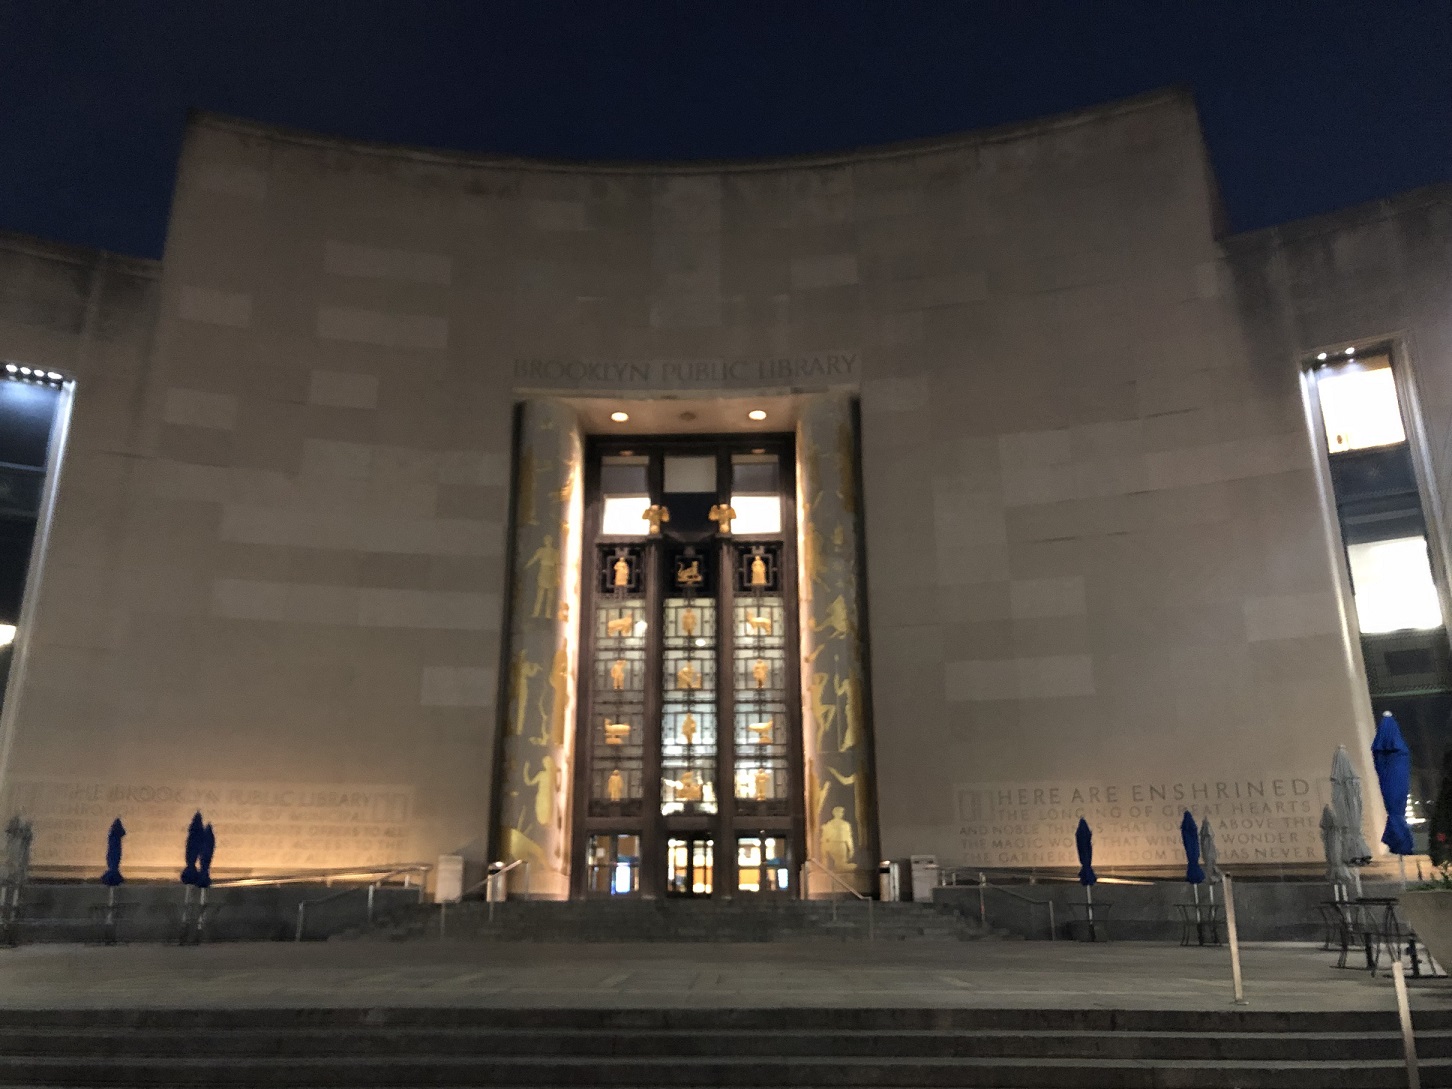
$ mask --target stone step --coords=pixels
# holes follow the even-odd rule
[[[967,1030],[802,1031],[785,1029],[683,1032],[659,1030],[443,1029],[413,1028],[365,1032],[331,1029],[247,1029],[210,1031],[205,1040],[208,1058],[267,1056],[271,1057],[354,1058],[407,1055],[493,1061],[526,1058],[749,1058],[1030,1058],[1118,1060],[1340,1061],[1395,1060],[1402,1054],[1399,1032],[1369,1032],[1356,1036],[1327,1032],[1257,1033],[1094,1032]],[[0,1054],[14,1058],[64,1056],[86,1061],[118,1058],[163,1060],[195,1050],[196,1032],[177,1029],[138,1032],[97,1029],[0,1029]],[[1452,1030],[1419,1032],[1418,1053],[1425,1059],[1452,1059]]]
[[[621,1059],[507,1056],[488,1059],[409,1055],[350,1057],[208,1057],[200,1040],[191,1055],[157,1058],[113,1057],[91,1062],[68,1057],[0,1056],[0,1085],[94,1087],[145,1086],[155,1089],[201,1085],[303,1089],[420,1086],[628,1086],[634,1089],[746,1086],[964,1087],[972,1089],[1289,1089],[1392,1089],[1406,1084],[1406,1070],[1399,1060],[1368,1059],[1350,1063],[1343,1061],[1133,1059],[808,1057],[799,1059],[719,1056]],[[1452,1086],[1452,1061],[1437,1059],[1422,1063],[1422,1084],[1430,1089]]]

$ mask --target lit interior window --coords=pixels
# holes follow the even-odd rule
[[[779,496],[768,496],[732,495],[731,505],[737,514],[731,526],[734,534],[779,534],[781,530],[781,505]]]
[[[1318,371],[1317,387],[1329,450],[1335,453],[1394,444],[1406,441],[1394,379],[1387,357],[1381,356]]]
[[[610,536],[646,536],[649,526],[642,515],[650,505],[649,496],[638,495],[636,496],[612,496],[604,498],[601,533]]]
[[[1428,630],[1440,627],[1443,621],[1424,536],[1417,536],[1349,545],[1348,554],[1360,629],[1365,635],[1405,630]]]

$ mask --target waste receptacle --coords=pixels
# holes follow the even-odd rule
[[[880,863],[879,872],[879,899],[885,901],[898,901],[903,899],[903,892],[901,876],[902,867],[899,862],[885,860]]]
[[[911,855],[910,859],[912,899],[917,902],[933,902],[933,890],[938,884],[939,866],[935,855]]]

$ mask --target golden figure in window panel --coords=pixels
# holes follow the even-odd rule
[[[677,566],[676,581],[678,585],[692,587],[700,585],[704,580],[704,576],[700,570],[700,559],[693,559],[688,562],[680,561]]]
[[[671,521],[668,509],[664,505],[653,504],[642,513],[642,519],[647,520],[649,524],[648,534],[659,535],[661,524]]]
[[[703,798],[703,784],[698,780],[694,771],[689,769],[683,772],[681,780],[674,784],[676,788],[675,794],[677,800],[685,802],[700,802]]]
[[[849,871],[857,869],[853,859],[856,850],[852,824],[844,818],[845,808],[838,805],[832,809],[833,817],[822,825],[820,838],[821,850],[828,868],[835,871]]]
[[[765,588],[768,584],[766,564],[760,555],[754,555],[750,567],[749,586],[753,588]]]
[[[749,723],[747,728],[756,743],[767,744],[771,743],[773,733],[774,719],[769,719],[762,721]]]
[[[632,726],[626,722],[617,722],[606,719],[604,726],[605,741],[607,745],[619,746],[624,744],[628,741]]]
[[[626,663],[624,659],[617,659],[610,665],[609,674],[613,691],[620,691],[625,688],[626,670]]]
[[[634,624],[633,614],[629,614],[619,617],[607,619],[607,635],[622,638],[629,636],[632,632]]]
[[[691,661],[686,661],[678,670],[676,676],[677,688],[683,690],[699,690],[702,686],[702,674]]]
[[[745,621],[750,635],[771,635],[773,631],[773,622],[770,616],[747,613]]]
[[[536,567],[535,586],[536,591],[532,612],[532,618],[547,617],[551,616],[553,600],[558,583],[559,550],[554,544],[552,535],[547,534],[539,547],[525,563],[525,569]]]
[[[695,608],[687,607],[680,612],[679,621],[681,632],[688,637],[693,637],[698,630],[699,614]]]
[[[719,534],[728,535],[732,532],[731,522],[737,517],[737,512],[728,504],[716,504],[711,507],[708,513],[708,519],[717,522]]]
[[[617,588],[628,588],[630,580],[630,565],[625,556],[619,556],[612,565],[613,577],[613,586]]]
[[[764,689],[767,685],[770,674],[770,668],[766,660],[758,659],[754,661],[752,668],[752,676],[756,689]]]
[[[687,745],[692,745],[695,739],[698,727],[697,722],[693,714],[688,712],[681,721],[680,728],[681,735]]]
[[[619,769],[611,769],[606,784],[606,791],[608,802],[619,802],[623,799],[625,787],[624,779]]]
[[[754,800],[759,801],[770,800],[770,774],[763,768],[756,768],[753,778],[754,788]]]

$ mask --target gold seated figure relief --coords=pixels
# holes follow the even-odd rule
[[[691,746],[694,742],[697,731],[697,721],[691,713],[687,712],[681,722],[680,729],[681,734],[686,744]]]
[[[677,687],[682,690],[699,690],[702,686],[702,675],[692,662],[688,661],[681,666],[676,675]]]
[[[680,781],[674,783],[676,800],[687,802],[700,802],[703,798],[703,785],[696,777],[694,771],[688,769],[684,772]]]

